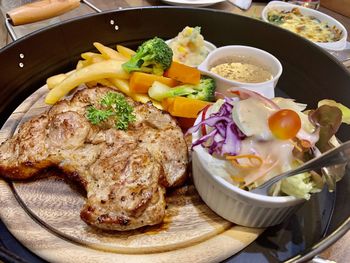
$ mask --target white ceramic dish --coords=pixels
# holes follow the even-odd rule
[[[218,48],[211,52],[208,56],[198,67],[205,75],[208,75],[216,79],[217,85],[217,91],[223,93],[230,87],[240,87],[248,89],[259,93],[268,98],[274,98],[274,89],[283,70],[282,66],[278,59],[269,53],[263,50],[252,47],[246,46],[233,45],[231,46],[226,46]],[[230,58],[234,58],[235,57],[243,57],[248,59],[252,61],[270,71],[273,76],[271,80],[265,82],[257,83],[245,83],[226,79],[214,73],[210,72],[211,68],[221,63],[230,62]]]
[[[294,213],[305,200],[290,196],[280,197],[274,197],[258,195],[241,189],[231,184],[224,179],[208,169],[211,163],[215,161],[213,157],[200,145],[193,148],[192,159],[192,173],[195,186],[199,194],[205,203],[216,213],[227,220],[240,225],[251,227],[266,227],[276,225],[280,223],[290,215]],[[200,135],[200,130],[192,135],[193,142],[198,139]],[[201,117],[198,117],[196,123],[199,123]]]
[[[348,34],[346,29],[340,22],[333,18],[327,15],[316,10],[292,4],[279,1],[271,1],[262,11],[262,18],[265,22],[269,22],[267,18],[267,13],[268,15],[269,10],[274,9],[289,11],[295,8],[299,8],[300,12],[304,15],[311,16],[318,18],[320,21],[325,22],[330,26],[335,26],[342,31],[342,38],[338,41],[325,43],[315,42],[311,41],[324,49],[336,51],[342,50],[346,47],[347,37]]]
[[[165,3],[176,6],[185,6],[200,7],[204,7],[216,4],[222,2],[227,1],[225,0],[161,0]]]

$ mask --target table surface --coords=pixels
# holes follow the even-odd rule
[[[92,10],[85,5],[81,5],[80,7],[59,17],[25,26],[20,26],[15,29],[17,36],[20,37],[51,24],[93,12]],[[337,242],[323,252],[320,256],[323,258],[333,260],[339,263],[348,262],[350,258],[350,249],[348,249],[350,242],[350,231]],[[100,0],[90,0],[90,2],[102,10],[106,10],[129,7],[149,6],[158,5],[163,5],[163,1],[141,0],[110,0],[106,1]],[[216,4],[209,7],[214,9],[223,10],[246,16],[256,17],[260,17],[261,11],[267,3],[253,3],[249,10],[245,11],[238,8],[226,1],[221,3]],[[24,0],[0,0],[0,7],[2,12],[0,12],[0,20],[4,21],[5,13],[13,8],[32,1]],[[350,33],[350,18],[334,12],[321,6],[318,10],[335,18],[342,23]],[[0,48],[11,42],[11,39],[7,33],[4,23],[0,23]],[[350,61],[347,61],[343,63],[350,71]],[[347,40],[350,41],[350,34]]]

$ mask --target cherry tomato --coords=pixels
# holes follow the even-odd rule
[[[283,109],[276,112],[269,117],[268,121],[269,127],[272,133],[276,138],[284,140],[290,139],[295,137],[301,127],[301,121],[299,116],[295,111],[287,109]]]

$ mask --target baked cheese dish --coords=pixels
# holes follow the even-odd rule
[[[317,42],[324,42],[322,43],[330,42],[334,42],[340,40],[343,32],[334,26],[330,26],[325,22],[323,22],[316,18],[317,17],[303,15],[298,8],[294,8],[290,11],[287,11],[275,9],[270,10],[268,13],[268,21],[274,24],[298,34],[312,41]]]

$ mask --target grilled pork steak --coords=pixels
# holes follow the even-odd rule
[[[86,203],[81,211],[81,218],[88,224],[99,228],[120,231],[133,229],[147,225],[153,225],[162,222],[165,212],[165,187],[176,186],[184,181],[188,162],[187,149],[182,131],[170,115],[157,109],[153,105],[137,103],[127,97],[128,103],[133,106],[136,120],[130,124],[127,131],[117,130],[114,126],[114,122],[105,122],[101,125],[92,125],[86,118],[87,106],[98,106],[102,98],[109,92],[117,92],[111,89],[99,87],[80,91],[75,94],[71,100],[60,101],[47,112],[24,123],[16,134],[0,146],[0,175],[10,179],[24,179],[32,177],[47,168],[56,167],[63,171],[66,176],[77,181],[86,189],[87,195]]]

